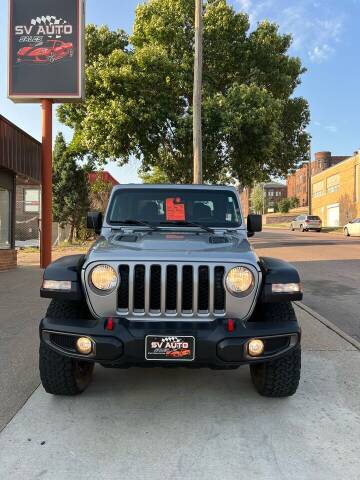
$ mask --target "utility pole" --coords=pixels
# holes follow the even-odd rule
[[[193,184],[202,184],[202,126],[201,124],[202,120],[201,116],[202,112],[202,81],[203,59],[202,48],[203,50],[203,0],[195,0],[195,51],[194,74],[193,97]]]

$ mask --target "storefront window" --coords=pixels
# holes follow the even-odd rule
[[[9,249],[11,245],[10,244],[10,192],[4,188],[0,187],[0,249]]]

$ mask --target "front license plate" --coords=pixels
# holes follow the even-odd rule
[[[195,357],[195,338],[191,336],[158,336],[148,335],[145,339],[145,360],[168,361],[192,361]]]

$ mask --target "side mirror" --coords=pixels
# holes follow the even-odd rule
[[[96,234],[100,234],[101,232],[102,225],[103,221],[103,217],[101,212],[88,212],[87,217],[87,228],[95,231]]]
[[[262,215],[254,214],[249,214],[247,218],[247,227],[248,235],[249,237],[253,236],[255,232],[261,232],[262,230]]]

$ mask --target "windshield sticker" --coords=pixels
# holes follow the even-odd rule
[[[185,221],[185,207],[184,203],[181,202],[181,198],[177,197],[175,198],[167,198],[166,201],[166,220],[169,221]]]

